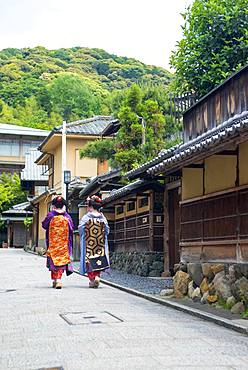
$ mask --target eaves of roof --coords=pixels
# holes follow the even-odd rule
[[[134,192],[139,190],[143,191],[147,189],[156,187],[157,188],[163,188],[162,185],[157,182],[153,180],[149,181],[143,179],[139,180],[138,180],[119,189],[112,191],[109,196],[104,199],[103,201],[103,205],[106,205],[114,201],[121,199],[130,195]]]
[[[112,124],[110,123],[115,123],[119,121],[110,116],[96,116],[82,120],[66,123],[66,135],[71,135],[101,137],[104,130]],[[38,148],[41,152],[44,146],[54,134],[62,134],[62,125],[59,126],[54,128],[40,145]]]
[[[0,216],[0,221],[23,221],[27,218],[26,217],[25,215],[21,216],[10,215],[6,216]]]
[[[108,125],[102,132],[102,136],[104,137],[107,136],[111,136],[117,133],[120,127],[120,123],[118,119],[113,119]]]
[[[80,192],[79,197],[82,198],[89,195],[90,194],[96,189],[100,186],[100,187],[105,184],[109,181],[120,177],[120,171],[118,170],[114,170],[109,172],[95,177],[87,184],[85,186]]]
[[[56,190],[54,189],[51,189],[47,190],[41,194],[31,199],[30,198],[30,203],[34,205],[35,204],[39,203],[44,197],[54,194],[56,194]]]
[[[10,124],[0,123],[0,132],[1,134],[14,135],[31,136],[38,137],[42,137],[47,136],[49,132],[45,130],[37,129],[24,126],[14,125]]]
[[[20,210],[9,209],[9,210],[2,212],[2,215],[32,215],[32,211]]]
[[[147,174],[147,170],[155,165],[159,163],[163,160],[170,157],[182,144],[183,143],[179,144],[178,144],[168,149],[164,150],[161,151],[158,155],[158,156],[151,160],[141,165],[141,166],[126,173],[125,176],[126,177],[131,180],[132,179],[134,179],[143,176],[145,177]]]
[[[245,111],[240,114],[235,116],[224,122],[220,125],[208,131],[194,139],[180,146],[170,157],[163,160],[148,169],[147,172],[148,174],[153,176],[162,172],[170,171],[180,168],[184,166],[186,159],[188,164],[200,159],[199,155],[203,156],[207,156],[211,155],[209,149],[218,151],[220,144],[228,143],[235,138],[242,135],[246,132],[248,132],[248,111]]]
[[[22,213],[26,214],[24,213],[29,213],[29,211],[27,211],[27,207],[29,206],[29,202],[22,202],[24,203],[17,204],[13,206],[11,206],[13,207],[7,210],[2,212],[2,214],[9,214]]]

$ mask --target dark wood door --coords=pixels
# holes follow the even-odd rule
[[[169,222],[169,268],[171,273],[173,273],[173,270],[174,264],[179,263],[180,259],[179,239],[180,233],[180,223],[179,204],[179,200],[180,200],[178,192],[178,188],[174,188],[176,189],[169,190],[168,193],[168,200]]]

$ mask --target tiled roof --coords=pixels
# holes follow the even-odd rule
[[[106,128],[102,131],[102,135],[105,136],[110,136],[115,135],[118,131],[120,127],[120,123],[118,119],[114,119],[116,120],[111,121]]]
[[[36,129],[28,127],[16,125],[1,123],[0,124],[0,134],[17,135],[45,137],[49,134],[49,131],[42,130],[40,129]]]
[[[101,135],[104,130],[108,127],[111,122],[115,123],[117,120],[110,116],[97,116],[90,118],[73,122],[69,123],[66,124],[66,130],[67,134],[78,134],[93,135],[97,135],[95,136]],[[55,128],[54,131],[57,132],[62,132],[62,125],[60,126]]]
[[[248,131],[248,111],[245,111],[240,114],[236,115],[224,122],[220,125],[208,131],[194,139],[186,143],[181,145],[176,149],[172,153],[169,158],[163,159],[161,157],[159,162],[161,162],[154,165],[147,169],[148,174],[152,175],[168,170],[172,169],[177,166],[183,160],[192,158],[196,159],[199,154],[207,152],[210,148],[214,148],[217,144],[222,143],[230,139],[240,135],[245,131]]]
[[[147,189],[155,186],[160,188],[162,186],[157,182],[153,181],[149,181],[142,179],[140,180],[138,180],[119,189],[111,191],[110,195],[103,200],[103,205],[105,204],[124,197],[130,194],[137,189]]]
[[[20,204],[15,205],[11,208],[10,209],[3,212],[2,211],[2,215],[14,214],[25,215],[31,215],[32,213],[33,212],[29,211],[26,210],[30,203],[29,202],[25,202]]]
[[[181,147],[182,144],[178,144],[168,149],[161,150],[157,157],[145,163],[139,167],[130,171],[124,175],[130,179],[133,179],[138,177],[143,174],[146,174],[147,170],[151,167],[155,165],[165,159],[170,157],[173,153],[176,150]]]
[[[37,149],[29,149],[29,150],[25,155],[25,166],[21,173],[21,180],[24,181],[48,181],[48,175],[42,173],[46,172],[47,166],[43,166],[35,164],[36,159],[41,155],[41,151],[40,153]]]
[[[74,122],[66,123],[66,135],[78,135],[97,136],[101,136],[106,128],[111,126],[111,124],[115,125],[117,121],[116,119],[110,116],[94,116],[94,117],[82,120],[79,120]],[[62,133],[62,125],[54,128],[49,134],[43,141],[40,145],[38,149],[42,150],[43,147],[52,136],[57,133]]]
[[[112,180],[120,177],[120,171],[118,170],[114,170],[107,173],[94,177],[91,179],[90,180],[81,191],[80,194],[80,198],[81,198],[88,195],[94,190],[94,192],[98,185],[101,185],[107,183],[110,179],[112,182]]]

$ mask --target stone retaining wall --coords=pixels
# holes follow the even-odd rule
[[[136,274],[141,276],[160,277],[164,269],[164,254],[160,252],[111,252],[110,255],[111,267],[131,274]]]
[[[234,313],[241,313],[247,309],[248,309],[248,264],[234,263],[236,264],[224,263],[213,264],[211,263],[189,263],[187,264],[180,264],[175,266],[175,271],[176,273],[173,279],[174,283],[174,295],[178,298],[188,297],[195,301],[199,301],[203,304],[210,304],[219,305],[230,310]]]

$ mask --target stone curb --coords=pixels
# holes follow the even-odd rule
[[[206,321],[212,322],[223,327],[233,330],[240,333],[248,335],[248,328],[244,326],[237,324],[232,323],[231,321],[212,314],[203,312],[198,309],[193,308],[185,306],[185,305],[174,302],[172,302],[141,292],[103,279],[101,279],[101,282],[106,285],[116,288],[125,292],[139,297],[150,301],[156,303],[166,306],[191,315],[197,317]],[[76,270],[74,270],[75,273],[82,275]]]
[[[248,328],[244,326],[237,324],[231,322],[231,320],[225,319],[215,315],[201,311],[197,309],[185,306],[185,305],[159,298],[152,295],[147,294],[112,282],[102,279],[101,278],[101,282],[106,285],[116,288],[125,292],[139,297],[150,301],[156,303],[163,305],[167,307],[172,308],[177,310],[199,318],[216,324],[221,326],[243,334],[248,335]],[[27,251],[29,253],[40,256],[40,257],[44,257],[35,252]],[[76,270],[74,270],[75,273],[83,276]]]

